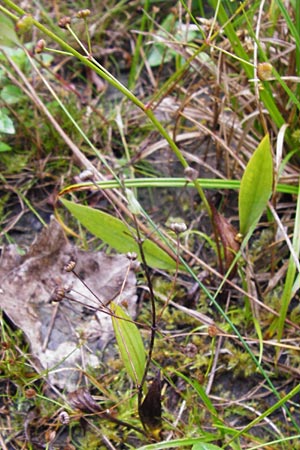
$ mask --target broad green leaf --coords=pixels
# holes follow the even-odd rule
[[[165,45],[159,44],[155,44],[151,50],[151,51],[147,59],[148,63],[151,67],[156,67],[161,66],[162,62],[166,63],[172,60],[174,56],[174,51],[173,53],[170,49],[166,49]]]
[[[5,53],[0,52],[0,61],[7,61],[7,56],[11,58],[17,65],[18,67],[23,69],[27,65],[29,64],[28,59],[25,52],[22,48],[16,47],[2,47],[5,51]],[[4,79],[2,76],[2,74],[0,74],[2,78],[6,81],[7,81],[7,78],[5,72],[4,74]],[[1,44],[0,47],[1,49]]]
[[[17,44],[19,44],[19,40],[15,32],[15,27],[13,21],[4,14],[0,12],[0,47],[5,47],[14,46]]]
[[[80,223],[84,226],[94,235],[121,253],[135,252],[141,260],[139,247],[135,239],[136,234],[134,229],[127,226],[120,220],[102,211],[86,206],[80,205],[64,199],[60,199],[64,205]],[[168,270],[176,269],[176,263],[172,258],[153,242],[145,238],[143,245],[143,249],[147,263],[150,267]]]
[[[145,368],[146,360],[146,355],[143,343],[139,330],[130,317],[124,311],[120,306],[113,302],[111,304],[111,310],[117,317],[112,316],[112,322],[121,358],[124,364],[125,369],[130,377],[136,385],[141,383]]]
[[[156,38],[158,42],[155,42],[147,58],[148,64],[152,67],[160,66],[162,62],[168,62],[172,59],[174,55],[172,51],[166,47],[164,43],[160,43],[161,40],[168,39],[168,35],[167,32],[173,31],[175,23],[175,19],[173,13],[166,16],[161,25],[161,27],[157,34]]]
[[[0,133],[10,134],[14,134],[15,132],[15,130],[13,122],[11,118],[7,115],[6,110],[2,109],[1,111],[0,109]]]
[[[20,101],[23,97],[23,95],[21,90],[19,87],[12,85],[7,85],[2,89],[1,94],[0,93],[2,99],[8,104],[14,104]]]
[[[256,149],[248,163],[241,181],[239,196],[239,209],[240,231],[245,236],[251,228],[254,228],[265,208],[272,192],[273,176],[273,165],[269,135],[266,135]]]
[[[148,64],[152,67],[156,67],[162,64],[171,61],[175,56],[179,54],[177,51],[170,48],[164,43],[164,40],[169,41],[170,39],[169,33],[173,36],[174,42],[189,42],[195,39],[199,32],[196,30],[194,30],[191,25],[188,30],[182,29],[182,23],[176,22],[173,14],[169,14],[164,20],[161,25],[160,29],[156,35],[157,42],[154,43],[149,54],[147,58]]]

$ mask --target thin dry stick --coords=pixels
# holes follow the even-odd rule
[[[8,448],[5,443],[3,438],[0,433],[0,440],[1,448],[4,450],[8,450]]]
[[[300,265],[299,260],[293,247],[293,245],[278,215],[272,204],[269,201],[268,206],[275,220],[278,227],[283,235],[290,252],[293,258],[295,266],[296,266],[298,272],[300,273]]]
[[[228,278],[226,281],[227,284],[243,295],[248,297],[251,300],[255,302],[262,308],[278,317],[279,317],[279,312],[273,309],[258,299],[247,292],[239,286],[230,280]],[[218,278],[223,280],[224,276],[207,264],[202,260],[198,257],[194,255],[191,251],[182,246],[181,250],[190,257],[194,258],[195,262],[197,263],[206,270]],[[286,318],[285,322],[289,325],[298,330],[300,330],[300,326],[290,320]]]
[[[160,312],[157,318],[157,322],[159,321],[164,313],[165,310],[168,306],[172,296],[174,293],[178,276],[179,268],[179,257],[176,262],[176,267],[174,276],[172,278],[172,283],[167,299]],[[179,255],[180,243],[179,233],[178,235],[177,233],[177,243],[176,250],[177,255]]]
[[[50,323],[48,327],[47,333],[45,337],[44,341],[42,345],[42,350],[44,353],[48,345],[52,332],[57,315],[59,307],[59,303],[56,303],[55,308],[53,309],[51,318]]]
[[[181,405],[178,413],[175,420],[172,425],[172,426],[175,430],[181,418],[183,413],[186,408],[186,400],[183,400],[182,404]],[[173,431],[171,431],[168,435],[166,439],[166,441],[170,441],[173,436]]]
[[[210,371],[210,375],[207,384],[206,390],[206,394],[209,395],[211,388],[213,384],[214,378],[216,371],[217,364],[219,357],[220,351],[224,340],[224,336],[220,335],[218,340],[215,352],[212,366]],[[230,298],[230,294],[228,293],[225,312],[227,313],[228,311],[229,302]]]
[[[142,404],[143,394],[143,386],[145,382],[152,359],[152,355],[154,347],[155,338],[156,332],[156,310],[155,299],[151,277],[150,272],[148,266],[146,262],[145,255],[143,249],[143,242],[140,233],[138,222],[134,215],[137,238],[137,242],[139,247],[141,258],[143,264],[149,290],[151,306],[151,331],[148,354],[145,367],[142,379],[138,388],[138,410],[140,410]],[[143,426],[144,424],[142,420]]]

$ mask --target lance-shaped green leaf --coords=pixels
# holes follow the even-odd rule
[[[102,211],[86,206],[80,205],[62,198],[61,201],[64,205],[80,223],[84,226],[94,235],[121,253],[135,252],[138,256],[141,260],[139,246],[135,238],[136,233],[134,229],[128,226],[120,220]],[[143,242],[143,250],[147,264],[151,267],[166,270],[171,270],[176,268],[176,262],[156,244],[149,239],[145,238]]]
[[[137,327],[130,317],[125,312],[122,307],[113,302],[111,304],[111,309],[115,316],[112,316],[112,322],[117,342],[120,355],[127,373],[136,385],[140,384],[142,380],[146,362],[146,355],[145,350],[139,329]]]
[[[272,192],[273,178],[273,165],[270,142],[269,135],[266,135],[260,143],[248,163],[241,181],[239,196],[239,209],[240,231],[245,236],[251,228],[254,228],[265,208]]]

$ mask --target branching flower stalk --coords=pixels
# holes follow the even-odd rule
[[[147,264],[143,248],[143,241],[135,215],[133,215],[137,237],[137,243],[139,247],[141,259],[146,277],[149,290],[151,306],[151,332],[150,337],[149,348],[145,367],[142,379],[138,388],[138,409],[139,411],[142,404],[143,396],[143,389],[152,359],[156,332],[156,308],[154,292],[150,273],[149,268]]]

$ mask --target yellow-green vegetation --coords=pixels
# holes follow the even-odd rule
[[[3,0],[0,5],[0,234],[2,282],[19,271],[30,243],[54,214],[77,249],[127,254],[128,270],[124,279],[114,280],[119,288],[118,296],[101,301],[102,292],[94,292],[85,284],[84,270],[69,269],[88,291],[88,297],[78,300],[79,293],[42,274],[53,309],[45,320],[49,329],[60,313],[60,303],[68,299],[70,316],[75,302],[83,306],[82,314],[91,317],[91,336],[97,311],[112,317],[112,336],[101,346],[103,336],[93,334],[99,365],[81,361],[70,369],[79,374],[76,391],[70,392],[57,386],[49,375],[65,370],[59,365],[43,367],[28,344],[30,332],[24,335],[6,312],[6,293],[1,287],[0,390],[0,447],[4,449],[136,449],[187,448],[191,450],[297,448],[300,434],[299,385],[299,301],[300,205],[299,186],[300,2],[279,0],[234,2],[217,0],[184,2],[106,0],[99,2],[19,2]],[[130,317],[129,299],[121,297],[133,272],[137,282],[137,312]],[[82,329],[74,329],[66,312],[64,326],[77,335],[80,352],[92,345]],[[34,295],[25,301],[22,315],[32,314],[40,299]],[[5,272],[11,249],[8,244],[16,244],[19,256],[9,271]],[[47,351],[50,330],[42,339],[43,351]],[[98,266],[96,276],[102,276]]]

